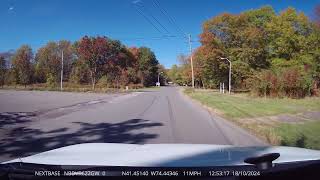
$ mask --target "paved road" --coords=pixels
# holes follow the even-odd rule
[[[241,146],[254,146],[267,145],[245,131],[211,114],[196,103],[193,102],[180,93],[179,88],[173,87],[162,87],[161,89],[138,92],[127,94],[100,94],[45,92],[11,91],[0,91],[0,162],[15,158],[29,155],[68,145],[80,143],[93,142],[140,143],[138,144],[151,143],[190,143],[213,144],[227,144]]]

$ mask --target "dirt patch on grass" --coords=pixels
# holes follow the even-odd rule
[[[314,112],[306,112],[294,114],[282,114],[274,116],[269,116],[257,118],[254,118],[254,119],[265,122],[266,123],[275,123],[279,122],[288,123],[302,123],[310,121],[320,121],[320,112],[316,111],[312,111]]]
[[[320,121],[320,111],[315,111],[317,112],[309,112],[303,113],[302,117],[306,118],[307,119],[311,119],[316,121]]]
[[[320,117],[320,112],[303,112],[305,113],[293,114],[282,114],[274,116],[268,116],[252,118],[248,118],[234,119],[232,120],[241,126],[249,130],[256,135],[271,144],[276,145],[281,145],[282,139],[283,139],[279,133],[277,133],[276,129],[284,123],[289,124],[303,124],[307,122],[319,121]]]

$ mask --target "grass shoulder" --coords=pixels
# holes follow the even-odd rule
[[[308,97],[303,99],[277,98],[265,98],[253,97],[246,93],[234,94],[221,94],[215,90],[201,90],[185,89],[184,93],[193,99],[198,101],[205,106],[210,108],[213,112],[218,114],[228,120],[248,130],[252,133],[269,143],[275,145],[285,145],[303,147],[315,149],[320,149],[320,97]]]

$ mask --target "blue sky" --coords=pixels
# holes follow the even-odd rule
[[[21,44],[28,44],[35,50],[44,45],[49,41],[55,41],[63,39],[74,41],[79,39],[85,35],[93,36],[99,35],[121,40],[126,46],[148,46],[153,50],[161,63],[168,67],[177,62],[176,58],[179,53],[188,53],[188,47],[186,39],[182,38],[182,33],[173,25],[168,20],[155,5],[153,0],[27,0],[0,0],[0,52],[18,48]],[[303,11],[307,16],[312,17],[315,7],[320,1],[312,0],[275,0],[273,1],[259,0],[166,0],[157,0],[159,4],[175,21],[184,33],[191,33],[194,41],[193,47],[200,46],[197,41],[198,36],[201,32],[201,26],[204,21],[209,18],[224,12],[235,13],[251,9],[258,8],[264,5],[272,5],[274,9],[278,12],[290,6],[295,8],[299,11]],[[137,6],[140,11],[146,15],[153,24],[157,26],[157,29],[142,15],[137,10]],[[176,36],[175,37],[163,38],[166,35]],[[161,25],[157,24],[157,21],[161,23]],[[135,7],[133,1],[137,4]]]

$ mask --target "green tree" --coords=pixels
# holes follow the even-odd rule
[[[69,79],[70,81],[70,82],[78,84],[85,84],[90,82],[89,68],[88,67],[84,60],[80,59],[78,59],[73,63],[72,68]]]
[[[307,48],[306,43],[307,37],[311,35],[312,30],[312,26],[310,22],[306,16],[302,13],[297,13],[294,8],[289,8],[281,12],[279,16],[274,16],[270,22],[266,26],[266,30],[268,34],[269,39],[269,43],[268,47],[269,51],[269,57],[274,58],[283,58],[289,60],[305,50]]]
[[[144,86],[148,86],[155,85],[155,82],[157,82],[158,65],[159,63],[155,55],[149,48],[145,47],[141,47],[140,49],[139,47],[138,63],[140,74],[141,81]]]
[[[33,58],[32,48],[27,45],[24,45],[20,47],[15,54],[12,59],[12,64],[16,77],[16,82],[17,82],[24,85],[25,86],[30,83],[32,74],[32,66],[31,61]]]
[[[63,73],[64,81],[67,81],[70,76],[72,69],[73,64],[76,59],[75,54],[75,52],[76,50],[71,42],[66,40],[60,40],[58,43],[58,49],[57,51],[61,53],[59,53],[60,55],[63,50]],[[61,62],[61,59],[60,60]]]
[[[60,81],[62,54],[62,50],[64,59],[63,57],[64,63],[63,61],[64,76],[64,80],[67,80],[70,75],[72,67],[72,64],[74,60],[74,51],[72,45],[69,41],[62,40],[58,42],[48,42],[45,46],[38,49],[35,60],[36,60],[35,71],[36,80],[39,82],[45,82],[49,76],[50,74],[50,81],[52,81],[52,79],[56,82]]]
[[[37,80],[40,82],[46,82],[49,78],[51,82],[52,81],[58,82],[61,68],[61,52],[59,52],[59,48],[57,43],[55,42],[49,42],[43,47],[39,48],[36,54],[35,61],[36,59],[36,70]]]
[[[179,70],[177,65],[175,64],[173,65],[172,66],[168,71],[168,76],[171,81],[175,83],[177,83]]]
[[[237,15],[225,13],[208,20],[203,24],[203,31],[200,37],[201,46],[197,48],[194,54],[195,78],[202,82],[203,86],[210,88],[216,88],[219,82],[227,82],[228,74],[228,63],[220,60],[219,57],[227,57],[231,60],[233,65],[232,78],[233,87],[238,88],[246,88],[255,89],[260,86],[264,88],[264,94],[269,95],[280,94],[276,91],[283,91],[283,88],[279,88],[277,82],[285,82],[285,80],[275,78],[279,75],[290,74],[287,76],[300,76],[305,80],[298,79],[291,88],[290,92],[295,90],[298,92],[287,93],[281,92],[290,96],[303,96],[309,92],[308,87],[313,92],[318,88],[320,76],[320,70],[319,65],[320,59],[320,39],[319,26],[312,22],[301,12],[298,13],[294,8],[288,8],[277,15],[271,6],[266,6],[261,8],[243,12]],[[256,79],[260,84],[252,83]],[[270,88],[270,92],[266,91]],[[270,86],[265,86],[271,84]]]

